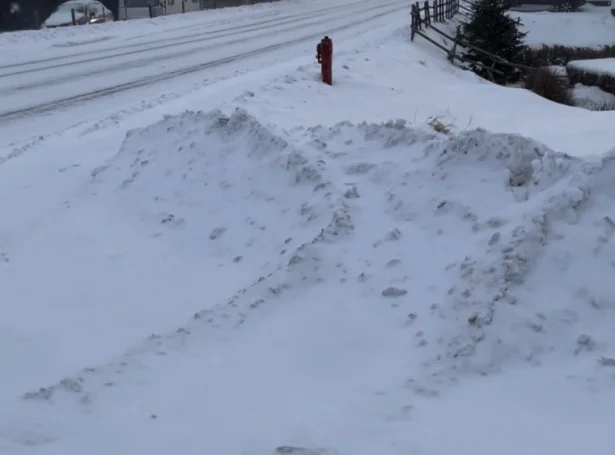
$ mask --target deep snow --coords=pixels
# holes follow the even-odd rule
[[[19,454],[126,453],[356,455],[475,453],[481,455],[610,454],[610,428],[615,416],[613,237],[614,228],[613,112],[594,112],[556,105],[523,90],[498,87],[452,67],[425,42],[408,43],[405,16],[357,40],[336,42],[334,87],[320,85],[310,56],[233,77],[182,97],[164,91],[107,114],[67,129],[54,121],[72,112],[56,112],[46,125],[55,133],[0,146],[0,302],[6,302],[0,326],[0,361],[8,373],[0,376],[0,452]],[[449,135],[434,132],[435,118],[449,127]]]
[[[116,318],[79,318],[80,330],[107,330],[109,341],[126,343],[121,315],[133,312],[142,325],[155,313],[164,318],[201,306],[190,321],[166,333],[152,335],[109,364],[93,364],[56,384],[32,383],[24,405],[5,398],[0,429],[5,449],[18,455],[37,445],[39,453],[88,453],[181,452],[272,453],[279,445],[321,448],[339,453],[446,453],[427,423],[440,421],[441,429],[465,449],[498,449],[499,453],[541,453],[558,446],[600,454],[609,452],[609,420],[615,400],[612,322],[615,318],[613,274],[613,153],[591,161],[565,156],[523,137],[472,130],[450,137],[396,122],[306,128],[292,136],[271,130],[240,109],[228,117],[221,113],[185,113],[129,134],[117,155],[93,172],[82,192],[43,224],[46,248],[33,232],[14,245],[11,254],[31,266],[79,234],[87,221],[89,239],[80,245],[81,266],[108,264],[129,279],[144,277],[141,296],[128,293],[107,270],[105,285],[96,291],[102,303],[89,300],[90,310],[103,310]],[[501,387],[511,388],[501,405],[515,407],[503,422],[516,437],[502,435],[489,444],[469,438],[437,414],[473,405],[492,413],[488,397]],[[573,422],[563,410],[560,423],[530,438],[535,424],[519,416],[543,418],[555,408],[527,398],[547,386],[545,379],[592,418],[573,433],[560,430]],[[57,316],[74,317],[73,308],[55,305],[47,309]],[[108,254],[106,260],[93,260],[91,247]],[[461,398],[449,385],[457,383],[470,396]],[[586,411],[582,409],[597,391],[602,397]],[[176,279],[188,271],[194,280],[182,283]],[[27,370],[20,382],[23,393],[30,379]],[[181,268],[168,263],[173,256],[182,258]],[[147,262],[131,266],[130,254]],[[504,430],[493,422],[495,435]],[[131,243],[142,242],[145,253]],[[39,282],[39,292],[50,292]]]

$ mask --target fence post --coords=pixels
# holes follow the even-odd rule
[[[75,10],[73,7],[71,10],[71,14],[72,24],[73,26],[76,25],[76,15]]]
[[[411,41],[414,41],[415,31],[415,11],[414,4],[411,4],[411,22],[410,27],[411,25]]]
[[[426,0],[424,3],[425,18],[424,19],[426,25],[429,26],[431,25],[430,8],[428,0]]]
[[[457,46],[460,40],[461,32],[461,27],[457,25],[456,33],[454,41],[453,46],[449,54],[449,60],[451,64],[454,64],[456,56],[456,54]]]
[[[321,65],[321,76],[322,80],[325,84],[332,85],[332,60],[333,44],[331,39],[326,35],[317,46],[316,51],[317,49],[317,60]]]
[[[416,4],[411,4],[411,41],[414,41],[414,39],[417,29],[417,19],[416,14],[417,16],[416,8]]]

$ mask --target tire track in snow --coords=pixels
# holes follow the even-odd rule
[[[55,77],[44,79],[31,83],[7,87],[0,89],[0,94],[12,95],[16,92],[34,89],[42,87],[49,87],[58,83],[65,83],[67,78],[79,78],[116,72],[145,66],[151,63],[157,63],[169,60],[173,60],[193,54],[196,50],[191,47],[183,50],[175,50],[161,55],[157,55],[127,62],[121,62],[95,70],[87,70],[68,74],[60,74]],[[242,37],[222,43],[223,46],[241,43],[250,39],[258,39],[276,35],[276,34],[295,30],[297,26],[272,29],[271,24],[267,24],[247,29],[243,29],[241,35],[256,31],[267,30],[267,32],[248,37]],[[322,13],[314,13],[307,16],[292,20],[281,22],[275,26],[289,25],[299,23],[303,26],[311,26],[320,24],[324,22],[320,17]],[[381,9],[390,5],[399,4],[398,0],[366,9],[363,5],[357,11],[341,10],[344,15],[350,12],[357,14]],[[214,39],[240,35],[235,32],[227,32],[210,38]],[[220,48],[220,42],[197,49],[200,51]],[[327,21],[341,19],[337,15],[327,17]],[[187,41],[186,43],[200,42],[200,39]],[[305,22],[309,18],[314,18],[314,20]],[[139,52],[145,52],[153,49],[148,49]],[[134,51],[130,54],[138,52]]]
[[[46,64],[84,56],[91,56],[95,51],[98,55],[121,49],[152,45],[151,37],[154,33],[158,39],[163,35],[177,35],[164,40],[185,38],[195,36],[195,32],[185,33],[191,30],[207,29],[211,31],[211,27],[219,27],[215,30],[221,31],[230,28],[228,24],[239,27],[239,23],[250,25],[259,19],[276,17],[280,17],[284,11],[276,11],[265,13],[234,17],[230,19],[214,18],[195,21],[187,21],[187,25],[171,27],[165,27],[166,23],[162,25],[163,29],[152,29],[149,34],[144,34],[129,36],[125,38],[120,37],[118,43],[118,36],[103,36],[85,41],[78,41],[78,45],[97,44],[113,39],[115,45],[113,49],[104,48],[95,50],[79,51],[66,54],[23,61],[7,64],[0,64],[0,71],[27,67],[39,64]],[[52,43],[50,48],[55,49],[77,48],[73,46],[67,46],[66,42],[79,40],[80,36],[67,36],[64,42]],[[118,30],[109,29],[108,34],[117,34]],[[218,28],[226,25],[226,28]],[[144,39],[147,41],[135,41]],[[165,18],[163,16],[155,19]],[[120,44],[130,42],[130,44]],[[0,77],[5,76],[0,73]]]
[[[93,57],[91,51],[82,52],[75,54],[59,57],[50,58],[4,66],[0,66],[0,70],[8,68],[20,67],[43,63],[56,62],[60,60],[70,60],[64,62],[47,65],[35,68],[23,69],[6,73],[0,75],[0,79],[8,77],[28,74],[80,64],[85,64],[118,57],[125,57],[141,53],[171,48],[181,45],[199,43],[205,37],[212,39],[235,35],[239,32],[250,32],[269,28],[275,25],[283,25],[300,22],[304,20],[329,14],[339,12],[351,13],[354,8],[358,9],[373,6],[372,2],[361,1],[343,4],[311,11],[291,14],[281,17],[265,20],[261,20],[251,23],[231,26],[194,34],[167,39],[164,44],[152,43],[139,43],[116,47],[122,52],[109,51],[108,55],[103,55],[99,52]],[[76,57],[89,56],[86,58],[71,60]]]

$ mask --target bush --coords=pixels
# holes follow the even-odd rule
[[[551,69],[542,67],[528,73],[525,80],[525,88],[544,98],[560,104],[573,106],[573,99],[568,86],[566,79],[559,75]]]
[[[583,47],[576,47],[557,45],[549,46],[544,44],[541,48],[528,48],[526,52],[526,59],[529,66],[537,67],[554,65],[559,66],[566,66],[570,61],[577,60],[582,60],[604,58],[615,58],[615,45],[606,45],[599,48]]]
[[[615,100],[603,100],[605,101],[601,101],[590,103],[588,104],[587,109],[593,111],[615,111]]]

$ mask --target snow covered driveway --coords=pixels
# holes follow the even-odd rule
[[[236,69],[239,61],[244,62],[251,58],[258,58],[258,64],[263,65],[263,54],[269,54],[273,61],[288,58],[288,50],[298,47],[313,49],[317,40],[325,35],[356,27],[370,30],[377,22],[408,8],[407,2],[396,0],[376,3],[364,0],[355,0],[343,3],[314,2],[297,10],[278,15],[265,15],[236,24],[230,23],[222,26],[204,25],[181,32],[175,31],[171,36],[134,38],[123,42],[105,41],[75,48],[74,53],[59,53],[55,56],[34,60],[15,62],[0,67],[0,124],[7,125],[23,117],[66,108],[77,104],[111,96],[138,88],[148,87],[157,83],[171,81],[177,90],[190,82],[226,77]]]

